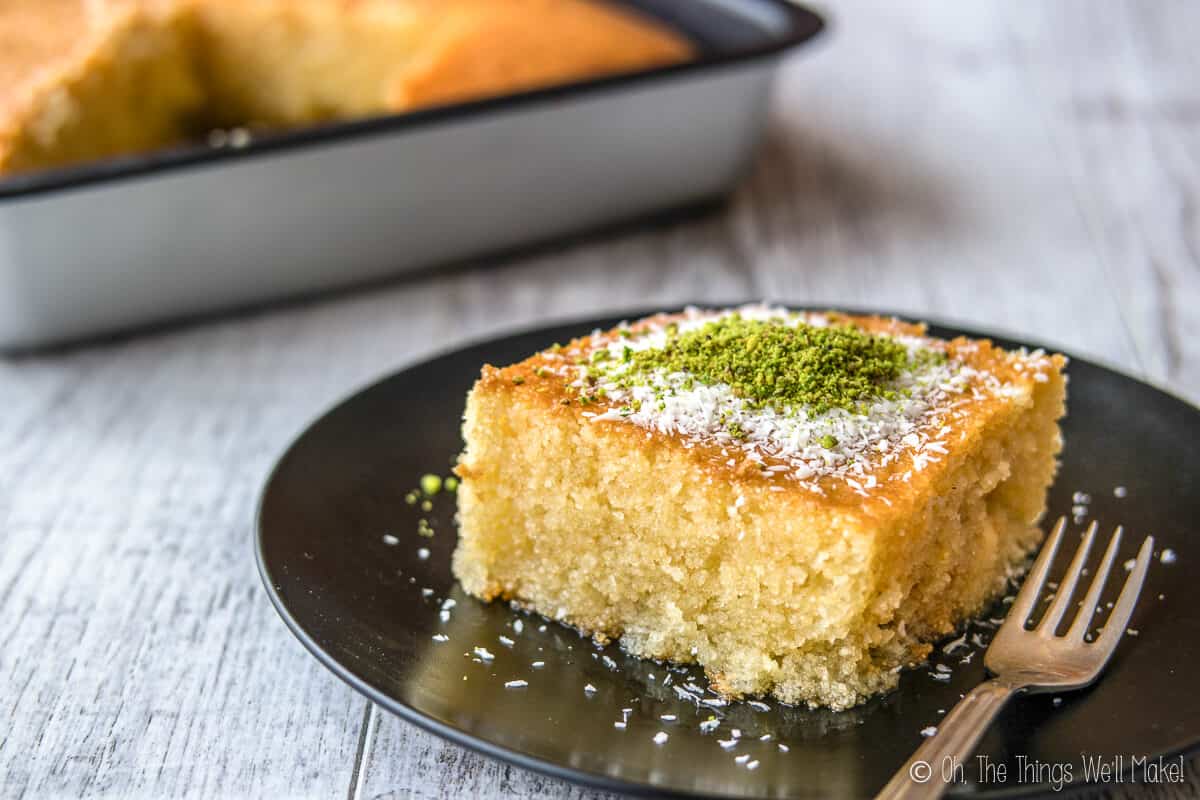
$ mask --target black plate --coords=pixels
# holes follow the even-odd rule
[[[878,790],[921,741],[920,733],[984,676],[977,644],[936,654],[934,666],[906,671],[896,692],[842,713],[772,705],[764,711],[743,703],[713,709],[679,697],[677,687],[689,682],[705,686],[695,672],[627,657],[616,646],[600,649],[568,628],[466,597],[452,580],[448,564],[454,545],[453,498],[440,494],[428,514],[404,500],[424,472],[447,473],[461,444],[459,426],[464,396],[483,363],[507,364],[558,341],[618,322],[611,318],[529,332],[449,353],[394,375],[352,396],[310,427],[280,460],[262,495],[257,536],[259,567],[272,600],[289,627],[324,665],[374,702],[413,723],[481,752],[554,775],[617,790],[740,797],[865,797]],[[1131,627],[1102,681],[1090,690],[1066,695],[1019,698],[1008,707],[977,750],[1007,769],[1003,783],[991,772],[981,789],[1006,793],[1042,792],[1063,778],[1083,782],[1082,754],[1107,759],[1123,755],[1126,780],[1135,756],[1176,755],[1200,745],[1200,695],[1194,688],[1195,663],[1200,655],[1200,613],[1191,590],[1199,579],[1200,550],[1191,529],[1199,518],[1200,412],[1176,398],[1114,371],[1077,359],[1070,362],[1070,406],[1062,471],[1050,496],[1050,514],[1071,514],[1076,492],[1089,493],[1088,514],[1107,526],[1126,525],[1125,559],[1148,532],[1177,556],[1174,563],[1155,562]],[[430,539],[416,535],[418,518],[428,517],[437,533]],[[715,734],[701,733],[698,723],[713,714],[722,720]],[[717,743],[740,728],[743,742],[728,752]],[[966,631],[984,643],[993,629],[984,621]],[[743,752],[759,763],[753,771],[734,761]],[[495,655],[490,663],[470,655],[478,645]],[[457,601],[445,622],[439,617],[445,598]],[[979,761],[971,760],[962,776],[974,782]],[[936,662],[950,666],[949,680],[940,680]],[[935,327],[937,335],[979,333]],[[528,688],[505,688],[509,680],[528,680]],[[659,730],[670,736],[662,746],[651,741]],[[613,726],[630,709],[625,730]]]

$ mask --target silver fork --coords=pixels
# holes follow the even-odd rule
[[[1060,518],[1039,554],[1007,616],[986,652],[984,665],[994,677],[973,689],[946,715],[934,736],[928,738],[883,789],[876,800],[911,800],[940,797],[949,786],[941,778],[943,765],[964,763],[998,712],[1014,694],[1067,691],[1083,688],[1095,681],[1109,660],[1125,630],[1141,590],[1153,551],[1154,537],[1146,537],[1130,573],[1100,635],[1090,642],[1084,639],[1119,547],[1122,529],[1116,528],[1079,610],[1065,635],[1055,634],[1068,608],[1097,529],[1095,521],[1089,526],[1055,596],[1035,630],[1027,630],[1026,623],[1044,586],[1066,525],[1066,518]]]

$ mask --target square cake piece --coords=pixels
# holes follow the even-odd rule
[[[507,368],[486,367],[467,399],[464,427],[465,449],[458,464],[460,533],[452,567],[465,590],[478,597],[508,599],[603,638],[616,638],[637,656],[702,664],[716,690],[731,697],[751,695],[842,709],[895,686],[900,667],[923,659],[930,645],[993,600],[1039,542],[1046,491],[1056,471],[1065,393],[1064,356],[1004,351],[987,341],[931,339],[923,326],[882,318],[749,306],[734,310],[662,314],[551,348]]]

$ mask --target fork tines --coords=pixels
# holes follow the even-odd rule
[[[1113,647],[1126,628],[1145,578],[1154,547],[1154,537],[1148,536],[1142,545],[1134,565],[1108,618],[1100,635],[1093,643],[1105,647]],[[1007,621],[1023,629],[1042,591],[1066,527],[1066,517],[1060,517],[1032,567],[1009,613]],[[1075,589],[1083,570],[1098,527],[1094,521],[1088,528],[1058,588],[1052,604],[1045,612],[1036,629],[1037,635],[1048,638],[1056,635],[1057,628],[1068,610]],[[1102,560],[1091,582],[1079,611],[1063,638],[1083,643],[1120,545],[1122,529],[1119,525],[1110,539]]]

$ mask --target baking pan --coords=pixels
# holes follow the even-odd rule
[[[823,22],[814,13],[781,0],[635,0],[624,3],[681,31],[701,50],[691,62],[443,107],[259,136],[240,147],[198,145],[10,178],[0,182],[0,350],[22,349],[356,282],[514,247],[720,196],[735,184],[761,136],[771,80],[784,53],[819,33]]]

